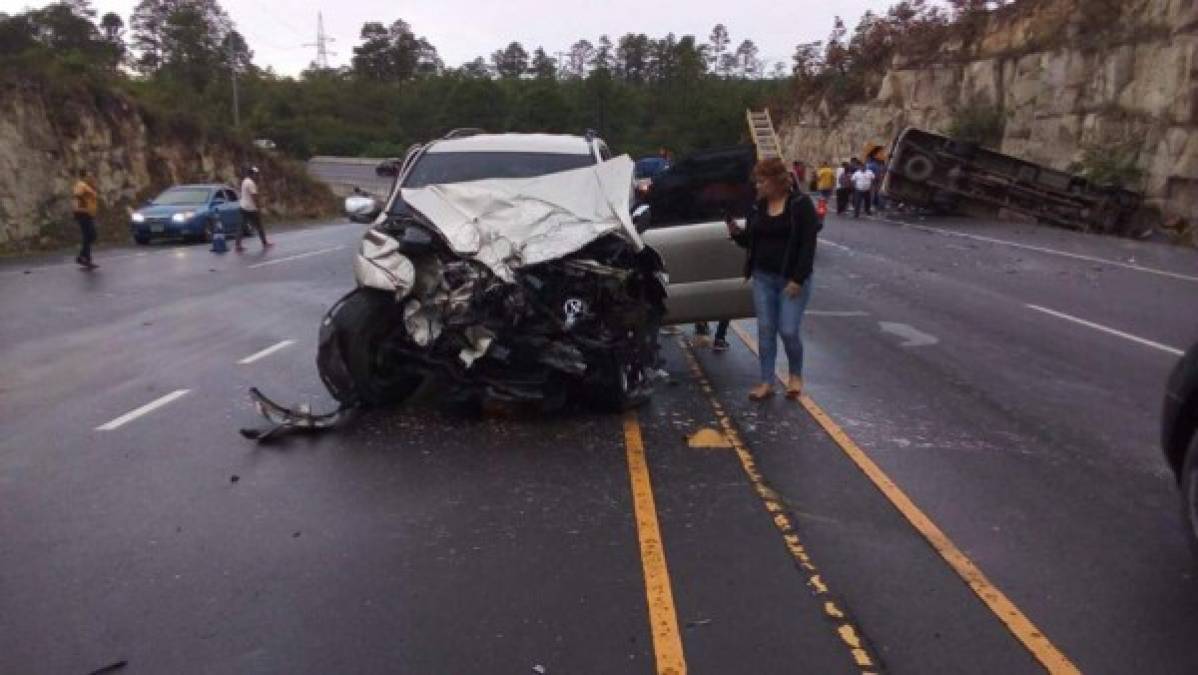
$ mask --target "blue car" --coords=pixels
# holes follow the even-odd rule
[[[155,238],[181,238],[187,240],[210,241],[219,221],[227,237],[232,237],[243,224],[237,194],[230,186],[218,184],[196,184],[171,187],[131,215],[131,233],[136,243],[145,245]]]

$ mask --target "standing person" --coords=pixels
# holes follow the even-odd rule
[[[94,269],[98,267],[92,260],[91,248],[96,239],[95,217],[98,211],[98,194],[94,186],[94,182],[88,169],[81,169],[78,174],[78,178],[72,190],[74,218],[79,226],[81,233],[81,248],[76,260],[77,264],[87,269]]]
[[[842,162],[840,167],[836,171],[835,177],[836,185],[836,207],[838,215],[843,215],[846,211],[848,207],[852,190],[851,174],[852,174],[849,162]]]
[[[746,278],[752,278],[754,303],[757,317],[761,382],[749,392],[749,399],[757,401],[773,396],[778,337],[782,340],[787,355],[789,370],[786,391],[787,398],[796,399],[802,394],[803,346],[800,335],[801,321],[812,291],[812,276],[819,222],[811,196],[791,190],[787,168],[781,160],[771,158],[759,161],[754,170],[754,178],[759,200],[749,214],[743,229],[730,217],[725,220],[730,235],[736,243],[748,250],[745,267]]]
[[[875,152],[869,156],[866,165],[867,169],[873,173],[875,178],[871,186],[870,193],[870,202],[874,208],[881,210],[881,202],[880,189],[884,172],[884,165]]]
[[[853,174],[852,179],[854,190],[853,204],[855,217],[859,218],[863,205],[867,216],[872,213],[871,205],[873,196],[872,190],[876,176],[867,166],[860,166],[857,171]]]
[[[712,346],[713,351],[718,352],[728,351],[729,346],[726,337],[730,322],[727,320],[720,320],[717,325]],[[696,322],[695,327],[695,336],[707,336],[710,330],[708,323],[704,322]]]
[[[887,202],[881,191],[887,170],[887,161],[884,159],[879,159],[876,171],[876,178],[874,188],[874,196],[875,208],[879,211],[885,211]]]
[[[793,162],[792,169],[792,173],[797,187],[801,187],[806,184],[807,176],[806,166],[804,162],[797,160]]]
[[[245,173],[241,186],[240,200],[239,202],[243,225],[237,229],[235,241],[235,250],[241,253],[244,249],[241,243],[245,224],[252,223],[258,234],[264,249],[273,245],[267,241],[260,213],[259,192],[256,180],[260,175],[257,167],[250,167]]]
[[[833,191],[836,186],[836,172],[831,166],[831,161],[824,161],[816,172],[817,180],[817,191],[822,195],[825,200],[831,200]]]

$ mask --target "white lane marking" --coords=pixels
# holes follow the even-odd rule
[[[862,311],[844,311],[822,310],[807,310],[803,314],[816,316],[839,317],[861,317],[870,315],[866,312]]]
[[[817,241],[821,244],[846,251],[851,251],[854,250],[847,246],[821,238]]]
[[[965,233],[939,228],[880,218],[878,220],[923,231],[1002,245],[1080,260],[1118,267],[1193,282],[1198,282],[1198,276],[1190,275],[1097,257],[1063,251],[979,235]]]
[[[301,259],[340,250],[346,247],[341,245],[295,255],[254,264],[249,266],[249,270],[262,267]]]
[[[891,322],[879,322],[879,326],[882,331],[888,333],[895,335],[906,340],[899,346],[906,347],[920,347],[934,345],[938,343],[939,339],[931,334],[925,333],[907,324]]]
[[[164,396],[119,417],[96,428],[97,431],[109,431],[114,430],[132,421],[166,405],[190,393],[190,389],[180,389]]]
[[[1184,355],[1182,350],[1136,336],[1073,316],[1036,305],[1027,304],[1026,307],[1040,312],[1119,337],[1178,356]]]
[[[247,365],[266,357],[295,343],[294,339],[288,339],[271,346],[242,359],[236,362],[241,365]]]

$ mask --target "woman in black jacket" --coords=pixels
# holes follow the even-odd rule
[[[753,400],[762,400],[772,395],[778,336],[782,341],[787,354],[789,369],[786,391],[788,398],[798,398],[802,391],[803,346],[800,335],[801,320],[811,295],[811,283],[817,235],[821,225],[810,197],[794,189],[791,175],[781,159],[765,159],[758,162],[753,173],[759,200],[749,214],[743,229],[730,218],[725,222],[733,239],[748,251],[744,276],[752,279],[754,300],[757,319],[761,381],[748,395]]]

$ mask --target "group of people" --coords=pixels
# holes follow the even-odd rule
[[[871,156],[864,164],[858,158],[854,157],[832,171],[829,161],[825,165],[831,175],[835,193],[837,213],[842,216],[851,205],[855,217],[859,217],[863,209],[868,216],[875,209],[881,210],[885,208],[885,202],[880,190],[886,170],[885,162]],[[831,190],[824,194],[830,199]]]
[[[99,195],[94,176],[87,168],[80,170],[72,191],[72,208],[74,218],[80,229],[81,247],[75,262],[85,269],[95,269],[99,267],[92,259],[92,247],[96,240],[97,234],[95,219],[98,213]],[[243,173],[241,185],[239,205],[243,223],[254,225],[264,249],[273,245],[267,239],[263,228],[259,203],[261,198],[257,183],[260,173],[258,167],[248,167]],[[236,232],[235,247],[237,251],[245,250],[241,243],[244,228],[239,227]]]

